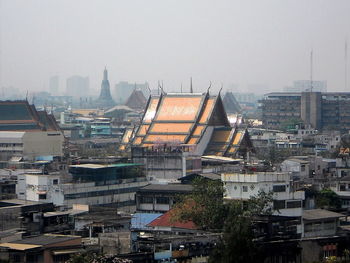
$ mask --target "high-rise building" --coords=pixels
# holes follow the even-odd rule
[[[76,76],[78,75],[74,76],[72,76],[68,78],[67,77],[66,86],[66,93],[68,96],[79,97],[85,97],[89,95],[89,78],[87,77]]]
[[[107,108],[111,107],[115,105],[115,103],[111,95],[110,90],[110,84],[108,78],[108,73],[106,67],[104,70],[102,83],[101,84],[101,89],[99,98],[96,101],[96,105],[103,108]]]
[[[330,129],[346,131],[350,130],[350,103],[350,93],[346,92],[301,92],[295,93],[277,92],[275,93],[270,93],[265,95],[264,99],[261,100],[262,118],[264,125],[269,128],[277,129],[282,127],[284,123],[299,120],[305,124],[310,125],[316,129]]]
[[[59,76],[52,76],[49,81],[49,91],[51,95],[58,95],[59,93]]]
[[[308,80],[298,80],[293,82],[293,86],[289,86],[284,88],[284,91],[287,92],[311,92],[309,91],[318,92],[327,92],[327,81],[320,81],[312,80],[314,81]]]
[[[123,81],[116,84],[114,90],[114,99],[115,97],[117,103],[120,104],[125,104],[130,96],[133,92],[136,89],[142,91],[143,95],[148,99],[148,98],[150,94],[148,86],[149,86],[147,82],[143,83],[131,83],[124,81]]]

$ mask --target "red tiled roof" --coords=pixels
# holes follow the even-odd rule
[[[169,210],[169,211],[157,218],[150,223],[149,222],[148,226],[153,227],[172,227],[186,229],[190,229],[194,230],[198,228],[197,227],[192,221],[183,222],[177,221],[172,221],[172,210]]]

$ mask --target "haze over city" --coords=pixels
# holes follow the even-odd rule
[[[163,1],[159,0],[145,1],[97,1],[85,0],[39,1],[0,0],[0,87],[12,86],[21,90],[38,91],[48,89],[49,78],[54,75],[59,75],[61,79],[61,90],[64,91],[65,79],[72,75],[90,76],[90,88],[98,95],[104,67],[108,67],[111,85],[123,80],[134,82],[149,82],[151,88],[156,88],[158,80],[163,81],[166,91],[179,90],[182,82],[184,88],[188,88],[190,77],[193,77],[194,91],[205,91],[212,80],[213,90],[218,91],[222,83],[226,89],[232,84],[238,84],[238,91],[244,91],[248,84],[259,84],[269,88],[265,90],[248,90],[260,93],[282,90],[286,86],[299,79],[310,79],[310,51],[313,50],[314,69],[313,76],[315,80],[328,80],[328,91],[345,91],[345,67],[344,58],[346,38],[350,36],[350,2],[346,0],[338,1],[297,1],[293,0],[283,1],[276,0],[258,1]]]

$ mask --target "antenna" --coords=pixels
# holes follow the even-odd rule
[[[183,93],[183,89],[182,84],[181,82],[181,93]]]
[[[347,89],[347,59],[348,61],[347,56],[347,47],[348,49],[347,44],[347,38],[345,41],[344,59],[345,67],[345,77],[344,75],[345,79],[345,92]]]
[[[310,90],[312,93],[313,89],[313,50],[311,50],[310,59]]]

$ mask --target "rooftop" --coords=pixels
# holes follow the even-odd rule
[[[312,209],[310,210],[304,210],[303,212],[303,216],[302,216],[304,220],[311,220],[328,219],[332,219],[342,217],[345,215],[338,213],[322,209]]]
[[[197,229],[197,228],[193,222],[191,221],[184,222],[176,221],[173,220],[173,210],[169,210],[169,211],[157,218],[147,225],[147,226],[154,227],[173,227],[177,228],[194,230]]]
[[[84,164],[70,165],[70,168],[77,168],[94,169],[111,168],[122,168],[124,167],[139,166],[143,164],[133,163],[119,163],[117,164],[111,164],[107,165],[97,164]]]
[[[156,192],[189,192],[193,190],[193,188],[191,185],[177,184],[149,184],[139,189],[138,192],[147,192],[151,191]]]
[[[39,245],[43,245],[43,246],[52,244],[59,243],[76,239],[81,238],[80,236],[66,235],[46,234],[44,235],[42,235],[33,237],[29,237],[18,241],[11,242],[9,243],[24,244]]]

